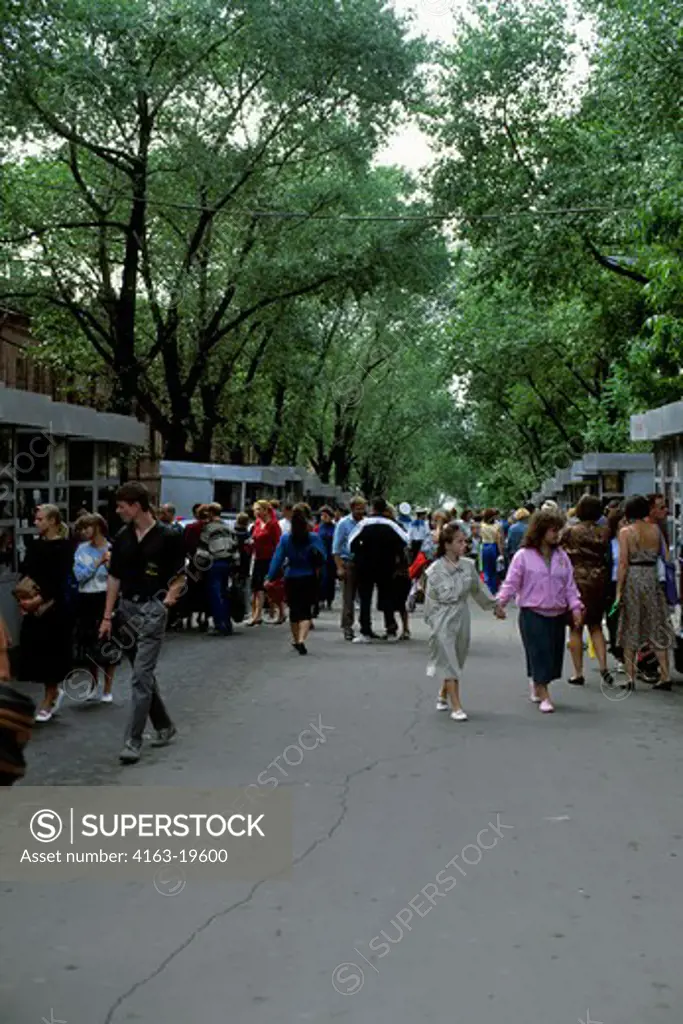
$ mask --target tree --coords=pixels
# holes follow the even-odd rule
[[[139,408],[165,438],[168,455],[183,455],[190,437],[206,448],[208,432],[196,418],[215,409],[237,358],[267,325],[268,316],[287,302],[353,276],[368,252],[356,253],[349,231],[336,231],[333,245],[320,245],[319,227],[306,218],[323,211],[335,214],[353,208],[354,192],[368,181],[371,155],[395,118],[420,92],[416,69],[424,51],[420,41],[405,41],[402,23],[376,0],[359,0],[342,8],[325,0],[258,0],[219,9],[209,0],[191,3],[112,0],[105,8],[77,0],[58,0],[48,8],[38,0],[26,4],[8,0],[0,50],[3,67],[0,104],[8,146],[3,173],[2,235],[19,260],[4,290],[6,301],[20,302],[38,323],[54,324],[54,311],[66,313],[112,375],[114,409]],[[281,209],[308,215],[283,222],[268,215]]]
[[[432,184],[440,208],[454,213],[465,256],[458,270],[459,303],[451,325],[454,362],[465,368],[460,397],[472,468],[495,501],[538,483],[545,474],[591,447],[629,448],[629,415],[642,407],[681,396],[681,329],[680,111],[675,83],[681,79],[683,56],[677,11],[663,2],[586,0],[583,10],[593,30],[587,75],[579,76],[566,6],[554,0],[531,4],[491,2],[472,5],[460,22],[454,45],[445,49],[434,116],[427,123],[440,151]],[[524,477],[513,470],[522,461]]]

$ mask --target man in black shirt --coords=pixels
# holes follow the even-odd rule
[[[393,579],[397,568],[404,556],[408,542],[408,534],[387,515],[387,502],[382,498],[375,498],[372,505],[372,515],[360,521],[349,537],[349,548],[352,554],[357,575],[360,604],[360,636],[354,639],[353,643],[368,643],[377,638],[372,628],[372,597],[375,586],[378,594],[378,606],[385,616],[385,638],[391,642],[396,642],[398,633],[394,609]]]
[[[155,520],[150,510],[149,494],[143,484],[131,481],[117,490],[117,512],[125,524],[114,539],[111,555],[105,613],[100,629],[100,637],[110,637],[114,607],[119,599],[117,619],[121,627],[119,640],[132,664],[132,710],[120,759],[123,764],[135,764],[140,758],[144,728],[149,717],[157,734],[152,746],[166,746],[177,733],[159,693],[155,672],[166,627],[168,611],[177,601],[185,584],[185,559],[182,535]]]

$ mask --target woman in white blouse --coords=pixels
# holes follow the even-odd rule
[[[74,561],[74,574],[78,583],[79,593],[77,613],[77,641],[80,658],[92,676],[92,688],[86,700],[109,704],[113,701],[112,688],[115,665],[100,663],[97,657],[99,627],[104,615],[111,545],[107,538],[107,525],[102,515],[86,513],[76,521],[76,533],[83,539],[76,551]],[[98,668],[103,669],[104,683],[101,691],[98,684]]]

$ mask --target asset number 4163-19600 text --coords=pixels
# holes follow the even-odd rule
[[[176,852],[166,849],[148,850],[150,849],[138,850],[132,855],[132,860],[142,863],[170,863],[174,862],[181,863],[227,863],[229,854],[227,850],[210,848],[211,849],[183,849]]]

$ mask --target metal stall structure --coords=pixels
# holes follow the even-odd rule
[[[83,510],[100,512],[114,530],[118,524],[115,514],[115,491],[121,481],[124,462],[132,447],[142,447],[146,441],[145,426],[132,417],[99,412],[90,408],[52,401],[48,395],[0,387],[0,610],[14,636],[18,625],[16,605],[11,595],[18,568],[36,535],[33,521],[36,505],[48,503],[56,505],[67,522],[72,523]]]
[[[631,417],[631,439],[635,441],[646,441],[652,443],[654,451],[654,489],[665,497],[669,508],[668,535],[674,550],[680,552],[683,541],[683,530],[681,524],[682,501],[681,484],[683,477],[683,402],[679,401]]]

